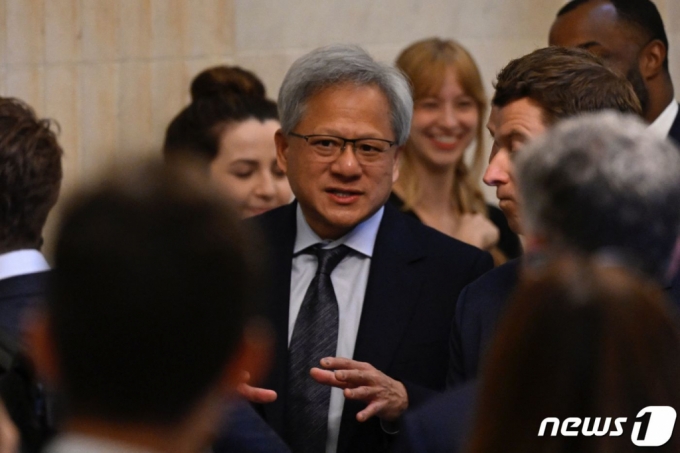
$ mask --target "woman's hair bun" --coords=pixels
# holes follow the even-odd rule
[[[262,82],[254,73],[236,66],[231,66],[221,65],[206,69],[197,75],[191,83],[190,90],[192,101],[202,98],[220,96],[241,96],[259,98],[264,99],[266,94],[265,88]]]

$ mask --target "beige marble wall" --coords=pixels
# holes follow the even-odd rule
[[[431,36],[459,39],[474,55],[489,89],[495,73],[510,59],[545,45],[554,14],[566,0],[173,0],[0,0],[0,94],[25,99],[41,115],[56,119],[61,127],[61,141],[65,150],[65,190],[66,194],[107,164],[121,161],[132,155],[157,154],[167,123],[188,100],[188,83],[195,74],[209,65],[234,62],[260,74],[271,97],[275,97],[286,69],[299,56],[320,45],[341,42],[359,43],[381,61],[392,62],[400,50],[415,40]],[[680,3],[676,0],[657,0],[671,38],[671,66],[676,84],[680,88]]]

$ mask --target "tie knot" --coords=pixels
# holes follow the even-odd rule
[[[343,245],[330,249],[322,249],[320,245],[313,248],[318,260],[318,268],[317,273],[329,275],[340,262],[348,254],[350,250],[347,246]]]

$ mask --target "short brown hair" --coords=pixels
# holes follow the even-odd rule
[[[492,105],[503,107],[512,102],[524,98],[529,98],[538,104],[544,111],[544,121],[550,125],[560,119],[581,113],[606,109],[611,109],[626,113],[641,114],[640,103],[631,85],[624,77],[605,67],[601,59],[582,49],[559,47],[552,46],[538,50],[512,61],[498,73]]]
[[[58,142],[50,120],[38,119],[31,107],[18,99],[10,98],[0,98],[0,200],[0,253],[25,248],[40,248],[42,237],[42,230],[49,212],[56,202],[58,197],[62,178],[62,170],[61,159],[63,152]]]

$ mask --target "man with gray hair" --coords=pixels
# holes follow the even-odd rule
[[[277,345],[274,368],[265,390],[243,386],[242,393],[253,402],[271,402],[260,407],[265,418],[286,440],[294,452],[372,452],[388,450],[395,424],[404,411],[444,388],[448,353],[447,347],[457,296],[462,288],[493,266],[490,255],[430,229],[386,204],[398,172],[398,154],[409,133],[413,105],[408,83],[395,68],[377,63],[359,47],[338,45],[315,50],[296,61],[285,76],[279,97],[281,128],[275,136],[279,166],[286,172],[297,201],[253,219],[264,232],[271,248],[271,301],[269,317],[276,330]]]
[[[550,254],[564,249],[610,257],[666,285],[673,249],[680,231],[680,154],[673,144],[656,136],[636,118],[610,112],[582,116],[557,125],[553,130],[530,143],[517,157],[516,164],[520,197],[529,201],[522,204],[522,217],[529,253]]]

